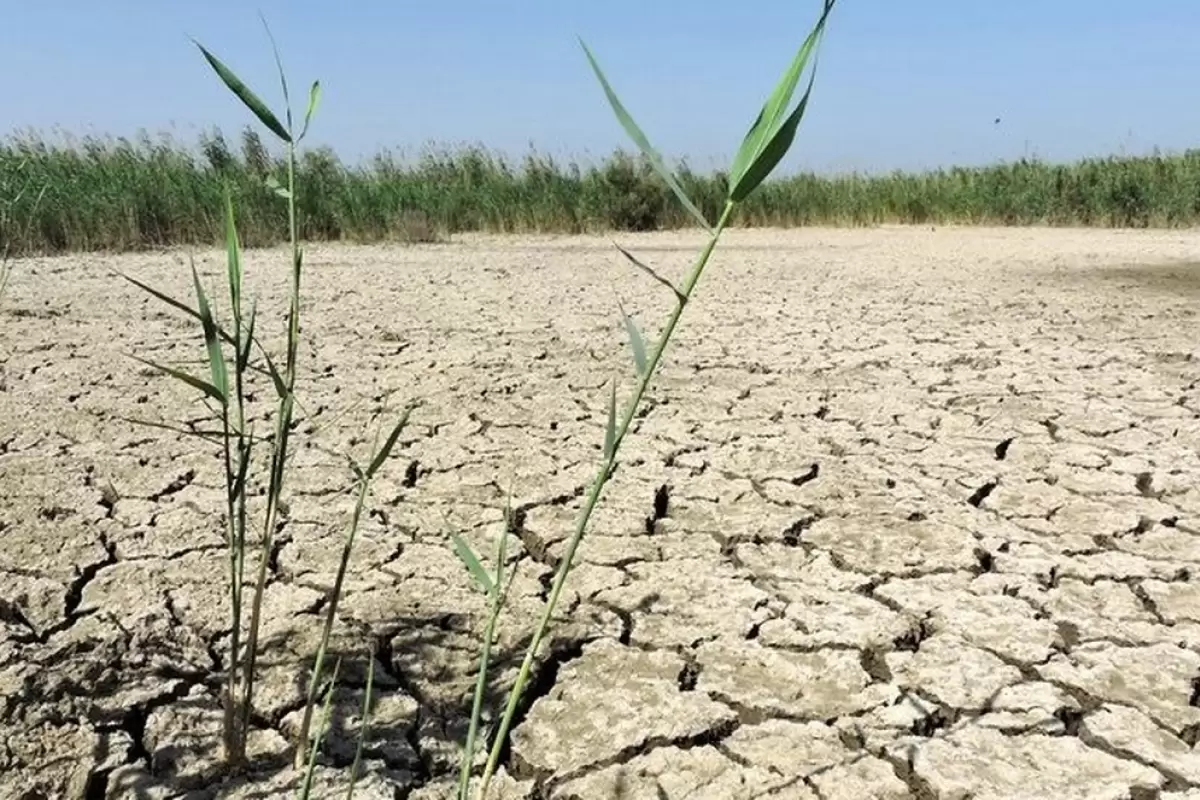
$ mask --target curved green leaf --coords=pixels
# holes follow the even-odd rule
[[[289,87],[280,52],[273,34],[265,17],[260,10],[259,16],[271,46],[281,86],[285,106],[287,129],[290,133],[293,129],[292,111],[291,107]]]
[[[254,340],[254,333],[256,321],[257,307],[257,301],[253,301],[244,333],[244,340],[237,348],[237,369],[239,373],[245,373],[249,366],[252,345]]]
[[[771,172],[791,147],[800,122],[805,112],[815,77],[815,70],[810,77],[809,85],[797,106],[774,133],[739,181],[730,191],[730,201],[740,202],[752,192]]]
[[[261,99],[224,64],[214,55],[196,41],[196,45],[210,65],[225,84],[262,123],[284,142],[292,142],[291,137],[286,129],[274,114]]]
[[[592,53],[581,38],[580,43],[595,74],[598,79],[617,118],[627,133],[646,157],[656,172],[667,184],[694,219],[707,231],[711,231],[711,226],[699,209],[689,197],[674,176],[666,166],[661,157],[624,107],[609,83]]]
[[[241,295],[243,280],[243,271],[239,238],[237,230],[232,198],[227,186],[224,196],[224,220],[226,239],[227,273],[232,311],[235,318],[235,325],[240,324],[241,316]]]
[[[827,19],[837,0],[826,0],[821,17],[804,41],[789,66],[766,101],[746,135],[731,165],[729,178],[730,200],[736,196],[745,197],[748,192],[743,186],[744,179],[775,138],[781,127],[787,121],[784,117],[796,87],[809,59],[823,34]]]
[[[306,134],[321,99],[321,86],[319,81],[314,81],[310,89],[308,103],[305,114],[302,129],[298,139],[303,139]]]
[[[198,300],[198,308],[203,330],[204,339],[209,361],[212,384],[220,393],[220,401],[224,404],[228,395],[228,374],[215,323],[194,263],[191,268]]]
[[[116,274],[163,302],[199,321],[201,319],[198,312],[185,304],[122,272],[115,270]],[[218,333],[222,340],[231,344],[235,344],[234,337],[218,325]]]
[[[494,586],[492,577],[483,566],[469,544],[457,533],[452,533],[451,538],[455,553],[468,569],[480,589],[486,594],[491,594]]]
[[[614,454],[616,442],[616,380],[611,382],[611,390],[610,399],[607,412],[607,418],[604,448],[603,453],[606,460]]]
[[[643,338],[635,322],[626,312],[622,304],[618,302],[626,330],[629,336],[637,373],[639,377],[645,374],[647,364],[646,349]]]
[[[409,405],[386,439],[384,444],[374,456],[366,471],[366,475],[368,479],[372,478],[390,455],[401,433],[407,424],[413,409],[413,405]]]
[[[181,435],[195,438],[215,444],[223,444],[227,439],[227,434],[223,429],[205,430],[200,430],[162,422],[117,415],[116,419],[133,424],[172,432]]]
[[[373,648],[367,652],[368,667],[367,678],[362,708],[360,729],[353,762],[351,768],[346,800],[353,800],[355,788],[359,778],[360,768],[365,744],[370,734],[371,712],[376,657]]]
[[[182,371],[136,356],[131,356],[136,360],[177,379],[190,386],[199,390],[221,403],[225,403],[225,397],[214,385]]]
[[[281,399],[288,395],[288,390],[283,376],[275,364],[269,353],[264,349],[260,342],[259,347],[266,365],[265,370],[266,374],[270,377],[278,397]]]
[[[303,776],[303,782],[299,794],[300,800],[306,800],[310,797],[315,773],[317,755],[322,741],[328,732],[330,724],[334,694],[341,665],[341,658],[339,655],[334,667],[327,695],[323,707],[320,727],[311,744],[309,755]]]
[[[654,270],[636,257],[618,243],[614,242],[614,245],[633,265],[647,274],[656,281],[671,290],[672,292],[680,302],[686,302],[686,298],[675,285],[665,278],[661,276]]]
[[[197,320],[200,320],[200,316],[196,310],[156,289],[124,273],[118,272],[117,274],[163,302],[187,314]]]

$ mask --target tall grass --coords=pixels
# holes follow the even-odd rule
[[[32,224],[48,188],[43,184],[39,190],[33,191],[35,176],[30,176],[27,162],[19,162],[0,177],[0,231],[20,232],[18,239],[29,239]],[[14,250],[19,241],[0,235],[0,304],[2,304],[12,275]]]
[[[36,192],[20,197],[0,220],[0,247],[14,254],[84,250],[125,250],[185,243],[222,242],[221,200],[227,186],[238,208],[240,234],[250,247],[288,241],[288,217],[264,179],[286,180],[286,154],[266,146],[256,129],[246,128],[234,142],[215,130],[190,146],[166,136],[127,139],[50,137],[31,131],[0,141],[0,186],[28,181],[46,192],[35,208]],[[619,151],[597,164],[581,165],[534,152],[513,160],[479,147],[428,150],[411,160],[383,152],[362,163],[346,164],[327,148],[308,149],[296,160],[296,176],[309,189],[298,201],[302,239],[373,241],[411,237],[412,219],[425,220],[438,231],[567,232],[674,228],[694,223],[642,155]],[[1200,149],[1180,154],[1099,158],[1060,165],[1032,159],[975,168],[953,168],[921,173],[820,175],[805,173],[772,179],[744,204],[738,224],[788,226],[820,224],[941,223],[1017,225],[1182,226],[1200,222]],[[676,164],[680,183],[709,219],[719,214],[729,178],[725,172],[699,173]]]

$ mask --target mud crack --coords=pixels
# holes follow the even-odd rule
[[[794,477],[788,480],[793,485],[799,487],[816,480],[819,476],[820,472],[820,467],[819,463],[814,462],[809,469],[800,475]]]
[[[568,663],[581,657],[588,640],[584,638],[573,638],[552,643],[550,652],[546,659],[534,667],[532,676],[518,702],[509,731],[508,739],[502,745],[499,760],[500,765],[513,769],[512,758],[512,732],[519,728],[536,702],[550,693],[557,683],[560,670]],[[494,732],[489,732],[486,746],[489,750],[495,745]]]
[[[116,546],[110,542],[102,531],[99,535],[99,541],[105,553],[105,558],[98,562],[89,565],[80,570],[75,578],[68,587],[64,602],[64,613],[68,628],[77,618],[77,610],[82,601],[83,594],[87,586],[98,574],[102,570],[117,563]]]
[[[591,773],[615,766],[626,764],[657,749],[670,747],[682,750],[711,746],[720,750],[722,744],[742,725],[739,721],[731,718],[693,735],[678,737],[652,737],[639,744],[625,748],[611,756],[578,769],[539,782],[539,788],[543,796],[549,797],[556,787]]]
[[[150,716],[158,709],[184,699],[200,681],[198,680],[180,682],[170,691],[127,709],[116,723],[98,724],[95,729],[100,733],[123,732],[129,736],[131,744],[126,755],[124,765],[140,763],[148,770],[152,769],[152,756],[146,744],[146,729]],[[92,771],[87,778],[83,795],[85,800],[103,800],[108,797],[109,777],[115,766]]]
[[[166,487],[150,495],[147,499],[154,502],[157,502],[167,497],[178,493],[189,486],[195,479],[197,474],[194,469],[189,469],[170,482]]]
[[[915,758],[917,750],[916,746],[908,746],[903,755],[888,752],[887,748],[882,748],[874,755],[891,763],[896,776],[907,785],[910,793],[910,797],[914,800],[935,800],[939,795],[929,783],[915,771]]]
[[[982,485],[971,494],[967,501],[972,506],[979,508],[984,501],[999,485],[999,480],[997,479],[988,482]]]
[[[654,494],[652,514],[646,517],[645,524],[645,530],[648,535],[653,535],[656,531],[656,525],[658,521],[667,518],[669,514],[670,495],[671,487],[669,484],[661,484]]]
[[[538,507],[551,506],[562,506],[582,497],[587,486],[579,485],[571,491],[547,498],[530,501],[519,505],[513,509],[509,532],[521,541],[525,549],[533,559],[547,566],[557,568],[558,560],[549,556],[549,548],[553,542],[547,541],[526,527],[528,512]]]

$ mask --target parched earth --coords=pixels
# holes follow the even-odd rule
[[[1200,233],[886,228],[866,231],[731,232],[719,249],[672,346],[585,542],[506,755],[499,787],[506,798],[1200,798],[1200,338]],[[377,431],[411,399],[422,402],[372,493],[334,633],[343,662],[316,795],[342,797],[358,737],[368,658],[376,659],[375,708],[357,797],[448,798],[481,637],[485,602],[447,544],[457,530],[485,554],[506,534],[514,581],[499,635],[493,710],[513,676],[600,455],[610,378],[628,393],[634,369],[616,307],[619,298],[651,337],[673,298],[622,259],[607,238],[468,238],[419,247],[312,247],[308,258],[299,422],[277,546],[270,555],[262,677],[254,713],[253,772],[230,776],[220,771],[218,683],[229,652],[220,462],[208,444],[144,422],[203,425],[204,408],[193,393],[131,359],[130,354],[203,370],[196,328],[115,275],[115,268],[186,298],[192,289],[184,252],[21,260],[0,314],[0,796],[7,798],[275,797],[295,792],[289,749],[352,503],[346,452],[364,458]],[[247,264],[268,346],[278,350],[287,255],[276,250],[249,252]],[[681,276],[700,239],[686,233],[619,237],[667,275]],[[220,291],[221,254],[203,251],[196,261],[214,293]],[[516,512],[506,529],[501,506],[511,489]]]

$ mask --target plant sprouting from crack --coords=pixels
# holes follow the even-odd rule
[[[688,195],[618,98],[590,49],[581,41],[583,51],[618,121],[686,210],[709,236],[681,285],[675,285],[618,244],[617,249],[631,264],[674,292],[675,303],[656,341],[649,344],[633,319],[619,306],[621,319],[629,337],[637,379],[633,392],[618,413],[615,379],[610,387],[602,457],[571,536],[567,541],[546,602],[493,736],[477,794],[484,799],[509,735],[520,700],[530,680],[534,663],[548,630],[577,551],[586,534],[588,522],[616,466],[620,449],[685,309],[690,302],[716,246],[741,203],[767,178],[790,148],[807,107],[815,80],[817,51],[836,0],[823,0],[822,12],[745,135],[730,167],[728,192],[716,225],[711,224]],[[477,556],[462,539],[455,537],[454,548],[480,589],[490,597],[489,613],[467,743],[463,753],[458,790],[459,800],[469,800],[476,732],[481,714],[480,689],[487,682],[488,657],[497,619],[503,605],[500,587],[503,564],[502,552],[497,552],[494,576],[488,573]],[[811,59],[813,64],[807,83],[796,104],[791,103]]]
[[[297,207],[297,148],[306,135],[322,96],[320,82],[311,84],[300,130],[295,127],[287,79],[277,47],[270,38],[286,110],[282,120],[234,72],[204,46],[196,43],[204,59],[225,85],[286,148],[284,181],[269,175],[265,183],[286,204],[291,261],[284,356],[280,367],[256,337],[257,304],[245,300],[243,263],[233,199],[227,189],[224,196],[225,266],[229,322],[222,326],[193,261],[191,271],[196,301],[194,307],[126,275],[122,277],[200,324],[208,368],[206,377],[135,356],[141,362],[174,378],[200,394],[216,422],[216,430],[175,429],[218,445],[224,476],[224,509],[230,607],[230,656],[223,689],[222,753],[226,763],[235,766],[245,761],[247,736],[250,730],[260,647],[259,640],[269,563],[279,525],[296,407],[303,259]],[[413,409],[408,406],[363,468],[351,459],[357,496],[336,579],[327,599],[326,616],[308,689],[303,719],[295,747],[296,766],[306,771],[303,794],[309,790],[317,748],[327,726],[325,719],[311,744],[309,731],[321,684],[334,616],[371,480],[388,459]],[[250,422],[251,384],[256,379],[269,379],[274,390],[275,404],[268,437],[256,436]],[[249,502],[257,446],[268,448],[261,524],[254,539]],[[325,705],[325,717],[334,691],[331,683]],[[253,561],[253,580],[246,574]],[[247,610],[246,589],[252,590]]]

